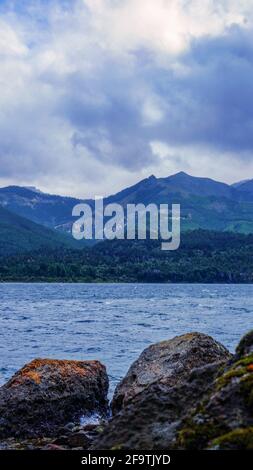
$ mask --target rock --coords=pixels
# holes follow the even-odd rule
[[[253,330],[252,330],[243,337],[240,342],[237,348],[236,349],[236,353],[238,357],[240,357],[253,353]]]
[[[63,427],[63,430],[66,432],[71,432],[75,426],[75,424],[73,423],[69,423],[67,424]]]
[[[26,440],[10,438],[0,442],[0,450],[38,450],[45,449],[49,444],[53,444],[52,439],[48,438],[32,439]]]
[[[249,332],[240,342],[236,350],[236,356],[232,356],[225,348],[208,336],[196,333],[186,335],[152,346],[145,351],[130,369],[126,377],[117,388],[114,399],[114,414],[109,422],[101,421],[98,425],[91,424],[80,425],[80,417],[95,410],[105,415],[107,411],[106,397],[108,384],[105,368],[98,362],[51,361],[35,360],[19,372],[4,386],[0,390],[0,431],[6,438],[0,442],[0,449],[49,449],[53,450],[76,449],[104,450],[111,449],[137,450],[191,449],[253,450],[253,332]]]
[[[75,433],[73,434],[68,437],[68,444],[71,448],[75,448],[80,447],[84,449],[88,449],[88,448],[91,444],[91,440],[87,435],[85,432],[81,432]]]
[[[95,440],[91,447],[92,450],[130,450],[135,449],[142,450],[162,450],[171,448],[171,443],[175,440],[177,431],[182,418],[186,415],[188,410],[194,406],[196,402],[196,397],[203,397],[224,363],[219,362],[196,369],[189,374],[187,386],[184,383],[170,388],[163,384],[159,383],[153,384],[140,393],[113,418]]]
[[[65,450],[64,447],[54,444],[51,443],[44,447],[44,450],[59,451],[63,451]]]
[[[88,424],[86,425],[82,427],[84,428],[82,428],[85,432],[92,433],[97,432],[97,427],[98,429],[99,424]]]
[[[200,367],[207,364],[221,360],[227,360],[229,357],[229,353],[225,347],[208,336],[200,333],[190,333],[173,339],[156,344],[150,346],[141,354],[139,358],[130,368],[126,376],[118,386],[115,392],[112,403],[112,411],[114,415],[120,411],[122,407],[126,406],[132,399],[152,384],[158,382],[172,388],[186,379],[193,368]]]
[[[13,376],[8,383],[0,388],[0,438],[15,437],[57,437],[59,430],[70,422],[76,425],[80,423],[80,416],[96,413],[106,416],[108,409],[107,395],[108,389],[108,379],[105,367],[97,361],[68,361],[36,359],[24,367]]]
[[[169,448],[171,444],[176,438],[178,429],[182,420],[186,415],[207,392],[222,368],[233,356],[221,345],[208,336],[196,332],[169,340],[152,346],[145,350],[130,369],[126,377],[117,388],[113,401],[114,416],[95,440],[91,449],[136,449],[155,450]]]
[[[233,361],[224,369],[223,373],[213,383],[211,390],[199,404],[196,408],[181,424],[176,443],[176,448],[191,449],[225,449],[244,450],[253,449],[253,354],[252,350],[253,342],[253,332],[249,332],[241,341],[237,349],[237,354]]]
[[[69,440],[68,436],[61,436],[52,441],[53,446],[54,445],[63,446],[68,446]]]

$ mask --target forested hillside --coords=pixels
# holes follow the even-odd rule
[[[63,248],[44,250],[37,250],[36,252],[12,257],[3,257],[0,261],[0,281],[17,281],[104,282],[156,282],[167,283],[171,282],[236,283],[248,283],[253,281],[253,235],[213,232],[199,230],[183,234],[180,250],[172,252],[161,251],[160,241],[108,241],[102,242],[90,249],[74,250]]]

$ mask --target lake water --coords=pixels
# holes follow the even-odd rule
[[[37,357],[80,360],[97,359],[106,365],[109,373],[111,393],[115,386],[144,348],[153,343],[192,331],[204,332],[214,337],[233,351],[241,336],[253,327],[253,285],[185,285],[87,284],[0,284],[0,380],[3,384],[12,374],[26,363]]]

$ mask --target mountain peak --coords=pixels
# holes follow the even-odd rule
[[[168,178],[194,178],[194,177],[190,175],[183,171],[179,171],[181,172],[178,172],[175,174],[169,176]]]
[[[195,178],[195,177],[190,175],[183,171],[181,171],[174,174],[172,174],[166,177],[161,178],[161,180],[163,180],[167,182],[173,182],[173,181],[178,184],[182,183],[186,183],[187,181],[194,180]]]
[[[152,174],[152,176],[151,174],[148,178],[148,180],[157,180],[156,176]]]
[[[183,171],[181,171],[177,173],[173,176],[185,176],[189,177],[190,175]]]

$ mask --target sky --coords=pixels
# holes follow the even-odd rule
[[[111,194],[152,174],[160,178],[181,171],[197,176],[205,176],[230,183],[247,178],[253,178],[253,0],[0,0],[0,186],[13,184],[37,187],[46,192],[85,197]]]

